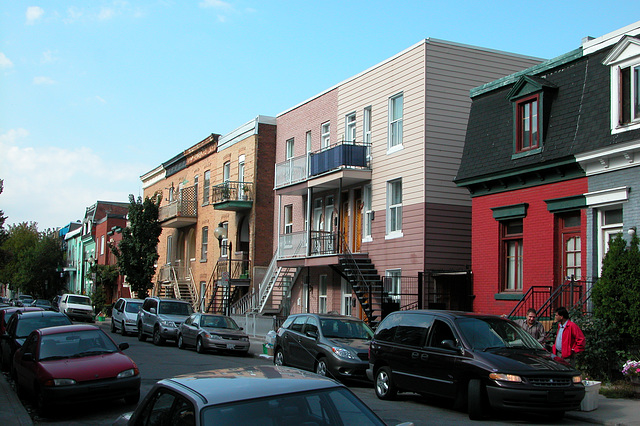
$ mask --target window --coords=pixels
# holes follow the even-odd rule
[[[531,150],[539,147],[539,99],[538,94],[519,101],[516,104],[517,117],[516,128],[516,152],[522,152]]]
[[[351,113],[346,116],[345,121],[345,141],[351,142],[355,142],[356,138],[356,113]]]
[[[400,302],[401,298],[401,269],[395,269],[393,270],[387,270],[385,274],[386,277],[385,282],[385,289],[391,298],[395,302]]]
[[[202,228],[202,233],[201,254],[201,261],[207,261],[208,243],[208,227],[206,226]]]
[[[286,150],[285,154],[286,156],[286,160],[291,160],[294,156],[294,138],[293,138],[286,140]]]
[[[349,316],[352,314],[352,288],[350,284],[344,279],[342,279],[341,286],[342,299],[341,308],[341,314]]]
[[[402,229],[402,183],[401,179],[387,182],[387,234],[399,233]]]
[[[230,162],[225,162],[223,166],[223,182],[226,183],[230,181]]]
[[[203,198],[202,202],[204,206],[205,205],[209,204],[210,178],[210,171],[208,170],[204,172],[203,193]]]
[[[292,233],[293,229],[293,206],[291,205],[286,205],[284,208],[284,234],[288,234]]]
[[[318,289],[319,295],[319,313],[327,313],[327,275],[320,275],[319,278],[319,291]]]
[[[238,161],[238,182],[241,182],[238,186],[238,192],[240,201],[241,200],[245,199],[245,185],[241,184],[244,182],[245,166],[245,155],[240,155]]]
[[[325,149],[329,147],[330,145],[330,122],[328,122],[321,125],[321,149]]]
[[[363,240],[371,240],[372,234],[372,223],[373,219],[372,200],[372,188],[370,184],[365,186],[363,191],[364,197],[364,207]]]
[[[612,134],[640,128],[640,39],[628,34],[620,39],[603,61],[603,65],[610,67],[611,125]]]
[[[224,233],[227,237],[223,238],[221,241],[221,257],[228,257],[228,222],[223,222],[222,225],[226,232]]]
[[[640,119],[640,65],[620,68],[619,79],[619,125],[626,125]]]
[[[511,219],[500,222],[501,236],[502,280],[502,291],[522,291],[523,285],[523,219]]]
[[[166,263],[169,264],[170,264],[172,260],[172,240],[173,238],[170,234],[167,238],[167,244]]]
[[[401,147],[403,140],[403,94],[399,94],[389,99],[389,133],[388,137],[389,139],[388,148]]]
[[[364,109],[363,114],[363,143],[367,145],[367,159],[371,159],[371,128],[372,124],[371,120],[372,118],[371,113],[372,111],[370,106]]]
[[[598,222],[600,234],[598,245],[598,254],[600,265],[600,271],[602,266],[602,261],[609,249],[610,241],[614,239],[618,233],[623,232],[623,210],[618,206],[614,206],[606,209],[602,209],[598,211]]]
[[[100,239],[100,255],[104,255],[105,247],[105,237],[103,234]]]

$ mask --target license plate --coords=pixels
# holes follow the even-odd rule
[[[226,345],[227,349],[235,349],[235,345],[233,344],[228,344]]]

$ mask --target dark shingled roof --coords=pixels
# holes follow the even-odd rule
[[[517,82],[477,96],[473,99],[462,158],[456,181],[460,185],[492,178],[499,175],[565,161],[573,160],[574,155],[640,138],[640,129],[612,135],[610,129],[610,69],[601,63],[611,49],[607,49],[586,57],[582,57],[529,77],[547,87],[557,87],[545,91],[544,102],[545,113],[542,146],[542,152],[512,159],[514,142],[513,104],[507,97]]]

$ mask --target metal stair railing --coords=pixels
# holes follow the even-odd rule
[[[343,256],[347,255],[346,256],[349,262],[355,269],[357,277],[357,281],[363,284],[366,290],[368,297],[368,302],[369,308],[363,310],[367,317],[368,322],[371,323],[374,321],[373,316],[374,309],[373,308],[373,293],[369,284],[365,279],[363,274],[359,266],[349,248],[344,234],[341,234],[341,242],[343,250],[341,251]],[[356,296],[357,296],[364,309],[364,304],[357,292],[356,291]],[[353,283],[351,283],[351,284],[353,288]]]
[[[277,248],[271,261],[264,277],[260,284],[258,294],[259,294],[257,306],[252,307],[260,313],[263,311],[270,294],[274,286],[277,279],[277,275],[279,274],[280,268],[277,268],[277,263],[279,252],[279,248]]]
[[[515,317],[525,317],[527,309],[534,308],[538,312],[536,305],[541,306],[546,302],[552,293],[552,286],[531,286],[518,303],[507,316],[512,319]]]

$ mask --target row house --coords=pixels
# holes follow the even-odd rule
[[[456,178],[457,185],[468,190],[472,199],[472,256],[474,311],[523,317],[527,308],[536,308],[543,317],[550,317],[554,308],[560,305],[574,306],[586,302],[591,285],[598,278],[609,240],[621,231],[627,237],[635,231],[640,215],[640,195],[637,186],[640,180],[640,22],[598,38],[585,38],[579,48],[558,57],[471,90],[472,103],[462,159]]]
[[[64,260],[64,264],[62,267],[62,276],[65,283],[65,287],[68,292],[75,293],[79,291],[82,271],[81,270],[82,254],[81,240],[82,224],[78,221],[72,222],[60,230],[60,236],[63,242]]]
[[[419,307],[471,310],[472,296],[468,271],[471,260],[471,202],[467,192],[453,183],[462,152],[470,102],[468,95],[470,88],[539,62],[539,59],[433,39],[427,39],[278,115],[274,193],[275,217],[273,258],[259,291],[258,310],[263,313],[334,312],[360,317],[375,324],[387,311]]]
[[[197,310],[229,313],[232,304],[245,311],[267,268],[273,252],[272,243],[274,209],[273,204],[273,166],[275,159],[276,121],[273,117],[259,116],[226,135],[213,134],[150,171],[141,177],[145,197],[161,196],[159,219],[162,229],[158,247],[159,258],[155,278],[153,294],[189,300]]]

